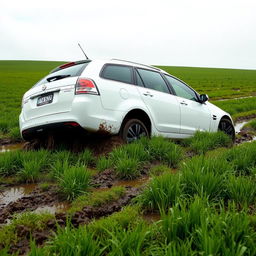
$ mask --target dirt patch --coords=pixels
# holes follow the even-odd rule
[[[109,188],[113,186],[114,181],[118,180],[117,179],[116,175],[114,171],[115,170],[108,169],[107,170],[100,172],[96,175],[93,177],[92,186],[99,188]]]
[[[43,191],[39,188],[34,189],[31,193],[13,202],[11,202],[5,206],[0,208],[0,222],[1,224],[5,223],[10,219],[11,219],[13,214],[16,213],[20,213],[26,211],[32,211],[38,208],[38,207],[47,205],[48,206],[52,206],[57,203],[62,201],[61,200],[57,191],[57,187],[56,186],[52,186],[48,191]]]
[[[235,143],[238,144],[255,140],[255,131],[252,129],[248,127],[244,127],[246,128],[242,128],[241,131],[237,134],[238,136],[236,138]]]
[[[14,144],[21,143],[24,141],[20,138],[21,139],[14,139],[6,138],[4,139],[0,139],[0,146],[4,145],[8,145],[9,143],[9,145]]]
[[[37,150],[41,148],[51,150],[58,149],[60,148],[69,150],[73,152],[81,152],[86,149],[89,149],[93,151],[95,155],[105,155],[112,151],[116,147],[121,145],[124,143],[119,136],[108,136],[104,133],[101,133],[101,135],[97,134],[93,134],[87,135],[83,134],[80,136],[75,136],[66,138],[55,136],[50,135],[46,137],[36,139],[25,143],[24,149],[29,150]]]
[[[0,145],[0,153],[3,153],[15,150],[22,149],[23,149],[23,148],[25,144],[23,143],[17,143],[15,144],[6,144]]]
[[[249,121],[254,118],[256,118],[256,114],[250,114],[252,115],[238,117],[236,120],[236,124],[237,123],[245,121]]]
[[[126,193],[126,194],[117,200],[111,203],[106,204],[98,207],[86,206],[80,211],[75,212],[71,217],[65,213],[56,213],[54,219],[49,220],[46,224],[46,228],[42,230],[31,230],[27,227],[23,225],[19,225],[16,230],[18,238],[18,242],[11,244],[9,251],[11,253],[19,253],[19,255],[25,255],[29,250],[29,242],[32,237],[38,246],[42,245],[53,233],[57,228],[57,226],[65,226],[68,219],[74,227],[78,227],[79,225],[83,225],[89,223],[93,219],[99,219],[97,218],[108,216],[115,212],[119,211],[126,205],[130,203],[131,199],[135,197],[139,192],[140,190],[137,188],[128,187]]]

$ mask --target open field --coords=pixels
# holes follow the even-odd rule
[[[39,80],[48,73],[55,67],[61,63],[59,62],[53,62],[31,61],[0,61],[0,124],[0,137],[10,137],[14,139],[19,138],[18,121],[18,117],[20,112],[21,106],[21,102],[23,94],[30,88]]]
[[[256,231],[255,225],[256,197],[256,141],[232,147],[230,139],[223,133],[198,133],[193,138],[185,140],[181,145],[159,137],[148,139],[144,138],[134,143],[117,147],[107,154],[95,156],[88,148],[79,154],[64,150],[14,151],[0,154],[1,193],[0,197],[0,255],[22,255],[26,253],[30,255],[176,255],[255,255]]]
[[[22,96],[24,92],[55,67],[61,64],[61,62],[24,61],[0,61],[0,140],[4,138],[10,138],[13,140],[20,138],[18,126],[18,116],[20,111]],[[256,70],[215,69],[205,68],[171,67],[161,67],[172,74],[182,79],[189,84],[200,93],[207,93],[210,97],[211,100],[226,98],[231,98],[245,96],[252,96],[256,94]],[[236,118],[240,116],[256,114],[256,103],[255,98],[221,102],[213,102],[217,105],[230,112]]]
[[[31,256],[54,255],[80,256],[85,255],[181,255],[256,255],[256,185],[256,142],[252,141],[256,133],[255,119],[242,127],[235,143],[251,141],[240,145],[232,145],[230,138],[221,132],[215,133],[205,133],[197,132],[194,137],[178,142],[174,142],[161,137],[143,138],[135,143],[126,145],[116,142],[114,137],[104,143],[114,149],[101,152],[87,148],[77,152],[62,147],[49,150],[25,150],[12,148],[10,152],[0,153],[0,255],[22,255],[26,254]],[[22,94],[43,76],[60,63],[49,62],[0,61],[0,141],[4,138],[19,139],[18,118]],[[202,93],[208,93],[213,99],[221,98],[251,96],[255,93],[256,71],[170,67],[163,67],[171,73],[179,77]],[[256,98],[237,99],[213,102],[230,113],[237,120],[256,114]],[[216,83],[221,84],[223,90],[216,88]],[[103,143],[97,146],[103,148]]]
[[[204,93],[209,94],[210,100],[234,98],[256,95],[256,70],[247,70],[229,69],[207,68],[180,67],[159,66],[163,69],[169,73],[179,78],[184,81],[200,93]]]

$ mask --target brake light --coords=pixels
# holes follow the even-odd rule
[[[76,85],[75,94],[90,94],[99,95],[99,93],[95,83],[92,80],[84,78],[79,78],[77,81]]]
[[[77,63],[73,62],[68,62],[70,63],[66,63],[58,67],[61,69],[67,68],[68,67],[73,66]]]

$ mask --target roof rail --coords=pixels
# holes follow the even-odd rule
[[[120,59],[116,59],[114,58],[110,60],[112,60],[121,61],[133,64],[135,64],[147,67],[153,69],[160,71],[161,71],[161,69],[147,65],[142,64],[135,62],[124,60]]]

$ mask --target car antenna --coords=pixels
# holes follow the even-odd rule
[[[85,53],[83,49],[79,43],[78,44],[78,45],[82,51],[85,56],[87,60],[89,59],[87,55]]]

